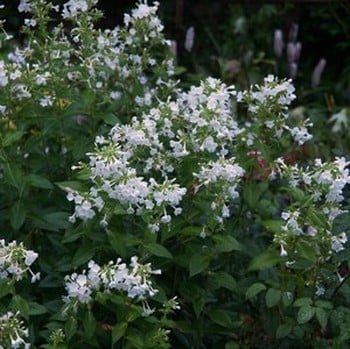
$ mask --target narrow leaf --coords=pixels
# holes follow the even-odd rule
[[[128,324],[126,322],[122,322],[120,323],[119,323],[114,326],[113,325],[112,334],[112,342],[113,344],[116,343],[125,335]]]

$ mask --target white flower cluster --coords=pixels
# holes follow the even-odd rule
[[[87,12],[92,6],[96,5],[98,1],[96,0],[70,0],[63,5],[62,17],[66,19],[67,18],[72,18],[77,17],[80,11],[85,12]]]
[[[7,245],[3,239],[0,242],[0,279],[13,279],[16,281],[23,279],[27,274],[28,271],[31,276],[31,282],[33,283],[40,279],[40,273],[34,274],[30,267],[38,257],[37,253],[31,250],[26,250],[22,243],[18,244],[14,240]]]
[[[310,140],[312,137],[307,128],[313,125],[308,119],[301,122],[301,124],[293,127],[288,126],[285,121],[289,118],[288,107],[296,97],[294,93],[296,88],[292,85],[292,79],[281,81],[276,77],[269,75],[264,80],[264,85],[253,85],[250,90],[237,93],[237,101],[246,103],[248,107],[248,111],[253,115],[253,127],[257,123],[262,125],[266,130],[270,130],[273,137],[280,138],[285,130],[289,132],[293,139],[300,145]],[[254,142],[254,131],[247,127],[247,144],[251,146]]]
[[[294,88],[290,81],[278,81],[274,76],[268,76],[261,87],[257,86],[249,92],[237,93],[233,87],[228,87],[217,79],[209,78],[196,87],[192,86],[188,92],[179,91],[176,99],[159,100],[156,108],[146,109],[144,113],[133,117],[129,123],[114,125],[108,137],[96,137],[95,152],[89,154],[90,162],[88,167],[93,185],[87,193],[69,192],[68,199],[75,202],[76,208],[71,220],[78,218],[85,220],[94,217],[97,212],[101,212],[103,225],[109,220],[114,200],[123,206],[127,213],[140,215],[147,223],[152,232],[160,230],[160,224],[170,223],[172,212],[176,215],[181,213],[180,203],[187,190],[175,182],[183,175],[178,169],[188,159],[195,159],[194,173],[191,174],[196,187],[206,186],[213,198],[212,213],[219,222],[230,215],[228,205],[239,196],[237,186],[244,173],[243,168],[237,164],[232,156],[245,138],[252,144],[256,141],[262,141],[255,127],[262,119],[265,129],[273,129],[281,136],[283,130],[288,130],[300,145],[309,138],[306,129],[296,127],[290,128],[287,124],[288,112],[287,108],[294,98]],[[245,128],[240,128],[236,120],[232,106],[234,99],[247,103],[249,107],[257,107],[249,111],[258,115],[251,124],[247,124]]]
[[[212,211],[219,212],[216,218],[221,224],[223,222],[223,218],[227,218],[230,214],[229,209],[226,204],[231,201],[233,201],[239,197],[239,194],[237,190],[237,186],[239,183],[245,172],[243,168],[236,164],[234,158],[224,159],[226,158],[221,158],[216,161],[210,161],[206,164],[201,166],[199,173],[194,173],[194,176],[199,180],[199,186],[204,185],[207,187],[212,187],[212,191],[216,193],[211,204]]]
[[[110,292],[115,290],[125,293],[129,298],[143,301],[150,297],[154,296],[159,290],[152,288],[152,283],[150,279],[150,275],[157,275],[161,274],[161,270],[152,270],[151,264],[140,264],[137,257],[133,256],[128,267],[120,258],[115,262],[111,261],[107,264],[101,267],[93,261],[88,262],[88,271],[84,270],[82,274],[73,273],[71,276],[65,276],[67,296],[64,297],[64,302],[75,309],[79,303],[86,304],[93,300],[94,292]]]
[[[160,228],[160,224],[168,224],[172,219],[171,214],[178,215],[183,211],[179,204],[188,190],[176,183],[176,176],[181,175],[174,170],[186,157],[195,156],[198,164],[202,164],[197,174],[191,174],[194,180],[198,180],[208,187],[213,186],[219,182],[222,187],[217,189],[223,191],[217,206],[220,211],[227,202],[238,197],[236,187],[244,172],[242,168],[236,164],[234,158],[228,158],[229,151],[236,142],[236,136],[241,133],[233,114],[231,106],[232,90],[214,78],[207,78],[198,88],[192,87],[188,93],[180,93],[175,101],[169,99],[165,102],[159,102],[159,107],[151,109],[140,117],[134,116],[130,123],[113,127],[108,138],[97,137],[95,143],[95,152],[88,154],[90,159],[89,165],[90,177],[93,185],[88,193],[69,192],[68,200],[75,202],[75,212],[71,218],[72,222],[77,218],[85,220],[94,217],[100,210],[106,219],[110,210],[109,203],[115,200],[124,207],[127,213],[141,215],[149,225],[150,230],[156,233]],[[227,217],[227,208],[221,215]],[[208,162],[208,157],[218,158]],[[205,178],[210,172],[210,181]]]
[[[292,80],[279,81],[277,78],[272,75],[268,75],[264,80],[264,85],[255,85],[251,91],[245,93],[250,100],[249,111],[253,113],[257,112],[259,108],[271,108],[275,107],[276,100],[282,110],[287,110],[287,106],[291,104],[291,103],[296,97],[294,93],[295,89],[292,84]]]
[[[185,131],[189,139],[189,141],[194,152],[208,152],[223,156],[228,155],[228,148],[235,140],[237,135],[242,132],[237,123],[233,114],[232,105],[232,98],[235,94],[234,87],[228,87],[217,79],[211,78],[207,78],[199,87],[191,87],[189,92],[181,94],[179,98],[180,110],[182,111],[180,115],[185,127]]]
[[[28,329],[24,325],[23,321],[19,319],[19,314],[18,312],[15,314],[11,312],[8,312],[0,317],[0,349],[19,349],[17,348],[30,349],[30,344],[27,340],[28,336]]]
[[[348,166],[350,163],[343,158],[337,158],[332,162],[322,162],[321,159],[316,159],[313,165],[303,168],[296,165],[290,166],[286,165],[283,159],[276,160],[277,171],[281,177],[288,180],[290,187],[303,190],[304,195],[308,195],[303,200],[308,203],[307,209],[292,209],[286,212],[282,212],[281,217],[286,223],[282,227],[282,234],[274,239],[283,246],[283,254],[285,254],[284,247],[287,243],[289,233],[293,236],[299,235],[308,236],[312,238],[318,239],[324,243],[329,244],[331,250],[335,252],[341,251],[347,241],[347,234],[344,232],[336,236],[331,233],[334,219],[340,214],[348,211],[342,209],[341,204],[344,199],[343,192],[345,185],[350,183],[350,178]]]
[[[303,231],[299,224],[298,219],[300,215],[300,211],[297,209],[293,211],[283,212],[282,211],[281,217],[286,223],[282,228],[283,231],[288,232],[295,235],[299,235],[303,234]]]
[[[283,159],[281,158],[276,161],[277,170],[281,177],[287,179],[291,187],[301,187],[312,197],[314,202],[320,207],[323,213],[327,215],[327,218],[332,222],[336,216],[346,211],[340,209],[340,203],[344,200],[343,191],[345,185],[350,183],[350,178],[348,166],[350,163],[345,160],[345,158],[337,158],[332,162],[324,162],[320,159],[316,159],[313,166],[309,166],[305,168],[300,167],[297,165],[290,166],[286,165]]]
[[[68,106],[75,99],[79,99],[75,87],[79,84],[79,91],[85,89],[97,96],[109,96],[109,103],[116,103],[123,95],[127,95],[141,106],[151,105],[155,95],[159,95],[158,90],[172,89],[174,85],[170,78],[174,73],[174,63],[170,57],[169,44],[162,35],[163,27],[156,14],[159,3],[149,6],[145,3],[139,3],[130,16],[125,16],[125,26],[102,31],[94,28],[92,12],[92,8],[97,4],[97,0],[70,0],[63,5],[62,18],[72,20],[72,28],[68,33],[63,25],[58,25],[49,33],[44,41],[29,40],[26,47],[16,49],[8,55],[9,62],[0,59],[0,86],[7,88],[4,94],[4,105],[0,106],[0,111],[7,106],[11,106],[15,100],[35,103],[43,108],[61,107],[64,100]],[[24,20],[28,30],[43,19],[39,8],[57,11],[59,8],[42,0],[21,0],[18,11],[29,13],[33,18]],[[145,45],[155,48],[154,52],[144,49]],[[6,108],[6,112],[10,115],[15,109]],[[68,94],[63,91],[69,91],[70,100],[66,100]]]

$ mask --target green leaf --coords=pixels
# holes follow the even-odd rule
[[[232,322],[230,317],[227,313],[226,311],[219,309],[214,309],[209,312],[209,316],[211,320],[215,323],[219,324],[220,326],[228,328],[232,327]]]
[[[145,250],[153,255],[160,257],[171,259],[173,258],[173,257],[169,251],[163,246],[159,244],[155,243],[149,243],[151,244],[147,244],[144,246]]]
[[[82,227],[78,227],[72,230],[67,230],[64,235],[62,241],[63,244],[73,242],[79,239],[84,235],[84,231],[80,228]]]
[[[331,310],[333,309],[333,304],[331,302],[322,300],[317,300],[315,303],[316,306],[324,309]]]
[[[299,298],[294,302],[294,306],[299,307],[310,305],[312,304],[312,299],[309,297],[301,297],[303,298]]]
[[[198,319],[201,314],[204,308],[205,304],[205,299],[203,297],[199,296],[192,300],[192,302],[193,308],[196,316]]]
[[[323,213],[312,210],[311,212],[308,212],[308,218],[309,218],[312,225],[317,228],[329,229],[329,223],[326,217]]]
[[[234,237],[227,235],[217,235],[213,237],[213,238],[216,243],[215,248],[218,253],[223,252],[230,252],[235,250],[236,251],[242,250],[242,246],[241,245]]]
[[[225,349],[240,349],[240,346],[237,342],[231,341],[227,342],[225,345]]]
[[[284,223],[282,220],[264,220],[262,223],[267,232],[271,232],[276,234],[281,232],[281,228]]]
[[[112,333],[112,343],[114,344],[116,343],[125,335],[128,325],[126,322],[121,322],[113,326]]]
[[[298,188],[288,187],[288,190],[292,196],[294,200],[301,202],[305,199],[305,195],[304,191]]]
[[[180,234],[182,235],[191,236],[199,236],[203,229],[203,227],[199,226],[188,226],[180,230]]]
[[[18,230],[21,228],[24,223],[26,217],[26,213],[25,209],[20,201],[18,201],[11,207],[10,212],[10,223],[12,228],[17,231]]]
[[[14,295],[11,302],[11,308],[12,308],[17,311],[19,311],[22,316],[27,320],[28,320],[29,314],[29,305],[27,301],[19,295]]]
[[[83,324],[84,328],[85,336],[87,339],[91,339],[94,336],[97,324],[93,314],[91,310],[88,310],[85,315],[83,320]]]
[[[61,229],[66,229],[72,224],[68,221],[69,215],[67,212],[51,212],[53,213],[48,213],[43,215],[43,219],[51,226],[50,230],[53,231],[58,231]]]
[[[322,308],[316,308],[316,317],[323,331],[326,329],[328,320],[328,316],[329,314]]]
[[[293,294],[294,293],[290,292],[287,291],[282,293],[282,302],[285,307],[289,307],[293,302],[294,298]]]
[[[221,271],[222,272],[218,272],[211,274],[210,273],[210,277],[213,281],[217,289],[218,288],[222,287],[232,291],[236,288],[237,284],[236,280],[229,274],[225,272]]]
[[[210,261],[209,257],[204,255],[198,254],[196,254],[192,256],[189,263],[189,269],[190,277],[191,277],[202,272],[203,271],[208,268]]]
[[[131,308],[128,312],[126,316],[126,321],[129,323],[134,321],[141,316],[140,312],[139,310],[135,308]]]
[[[2,147],[6,147],[14,143],[22,137],[24,133],[23,130],[19,130],[12,132],[8,131],[3,138],[1,143]]]
[[[131,345],[127,346],[128,348],[139,349],[143,349],[145,348],[143,338],[144,335],[140,332],[136,330],[133,329],[128,331],[128,334],[126,338],[127,340],[130,344]]]
[[[73,266],[79,266],[87,262],[93,258],[94,254],[94,250],[92,247],[88,247],[84,246],[84,247],[79,248],[75,254],[74,255],[72,262]]]
[[[85,191],[85,187],[84,186],[81,182],[77,181],[64,181],[60,182],[55,182],[55,186],[56,185],[61,189],[64,191],[68,192],[72,190],[75,191]]]
[[[106,230],[109,242],[114,251],[124,259],[127,253],[127,250],[125,241],[124,236],[122,236],[118,233],[114,231],[108,230]]]
[[[65,325],[65,334],[67,338],[67,340],[70,340],[74,335],[77,331],[78,326],[76,318],[75,318],[72,316],[70,316],[67,321]]]
[[[113,126],[120,122],[118,118],[114,114],[110,113],[106,113],[108,114],[102,114],[101,116],[104,122],[108,125]]]
[[[41,176],[35,174],[31,174],[26,177],[26,178],[29,184],[34,187],[45,189],[53,189],[53,184],[47,179]]]
[[[317,258],[315,250],[315,248],[307,242],[300,241],[297,245],[296,249],[297,249],[301,257],[302,257],[312,262],[315,262]]]
[[[277,329],[276,334],[276,338],[279,339],[283,338],[289,335],[292,329],[292,325],[290,324],[281,324]]]
[[[254,258],[253,258],[248,267],[248,271],[262,270],[265,269],[272,267],[277,264],[282,260],[280,256],[276,250],[267,250],[262,253]]]
[[[4,180],[11,185],[19,190],[23,185],[24,179],[23,174],[20,168],[16,165],[12,163],[11,162],[11,166],[9,163],[5,163],[4,162],[3,167]]]
[[[6,279],[0,279],[0,299],[10,293],[12,288],[11,285],[11,283]]]
[[[257,186],[253,183],[248,182],[248,184],[244,186],[243,195],[244,200],[247,204],[250,209],[253,210],[254,210],[257,204],[260,194],[259,190],[257,190]]]
[[[265,290],[266,290],[267,287],[262,283],[258,282],[251,285],[247,290],[245,295],[246,299],[250,299],[254,297],[261,292]]]
[[[41,315],[47,313],[48,311],[46,307],[38,303],[34,302],[30,302],[28,303],[29,307],[29,315],[33,316],[37,315]]]
[[[339,234],[343,232],[348,230],[348,228],[350,225],[350,214],[347,212],[345,213],[340,214],[334,219],[333,224],[333,233],[335,234]]]
[[[269,288],[267,292],[266,291],[265,299],[267,307],[270,308],[275,306],[280,303],[282,293],[281,291],[273,288]]]
[[[297,320],[298,324],[302,324],[306,323],[312,319],[315,314],[315,308],[310,306],[311,305],[307,305],[300,307],[300,308],[297,315]]]
[[[304,329],[300,326],[294,326],[293,331],[293,332],[298,339],[302,339],[304,336]]]

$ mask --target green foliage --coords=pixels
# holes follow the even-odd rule
[[[0,255],[0,347],[25,347],[27,341],[34,348],[58,349],[93,348],[165,348],[226,348],[344,348],[349,345],[350,304],[348,229],[350,216],[346,209],[348,203],[349,163],[343,158],[310,161],[314,154],[299,156],[309,143],[321,141],[334,146],[334,140],[318,128],[313,142],[309,130],[312,121],[320,114],[316,108],[296,117],[288,110],[295,97],[292,83],[269,75],[262,81],[264,73],[286,67],[263,51],[270,40],[266,33],[279,12],[288,11],[288,6],[265,5],[251,18],[240,12],[230,15],[237,36],[219,48],[217,60],[224,81],[236,80],[238,87],[228,86],[215,78],[208,78],[184,91],[175,81],[176,67],[156,13],[157,5],[149,6],[142,2],[125,19],[124,25],[112,30],[96,30],[96,23],[102,16],[94,0],[66,3],[57,16],[55,7],[43,0],[20,2],[27,20],[23,28],[25,44],[0,61]],[[232,46],[242,46],[240,59],[246,67],[234,78],[228,76],[227,66]],[[308,103],[307,92],[301,87],[300,101]],[[251,28],[255,26],[262,29],[252,36]],[[348,147],[336,145],[336,154]],[[256,44],[247,44],[250,37]],[[245,89],[252,82],[259,83]]]

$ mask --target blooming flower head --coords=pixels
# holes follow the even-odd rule
[[[31,276],[32,283],[40,279],[40,273],[34,274],[30,267],[38,257],[37,253],[31,250],[26,250],[22,243],[19,244],[15,241],[13,241],[8,244],[5,243],[5,240],[0,240],[0,279],[12,279],[18,281],[24,278],[29,273]]]
[[[4,345],[4,348],[11,348],[15,349],[20,348],[29,349],[31,344],[27,341],[28,335],[28,329],[24,326],[24,322],[20,318],[19,312],[16,313],[8,312],[0,317],[0,347],[1,349],[1,344]]]

